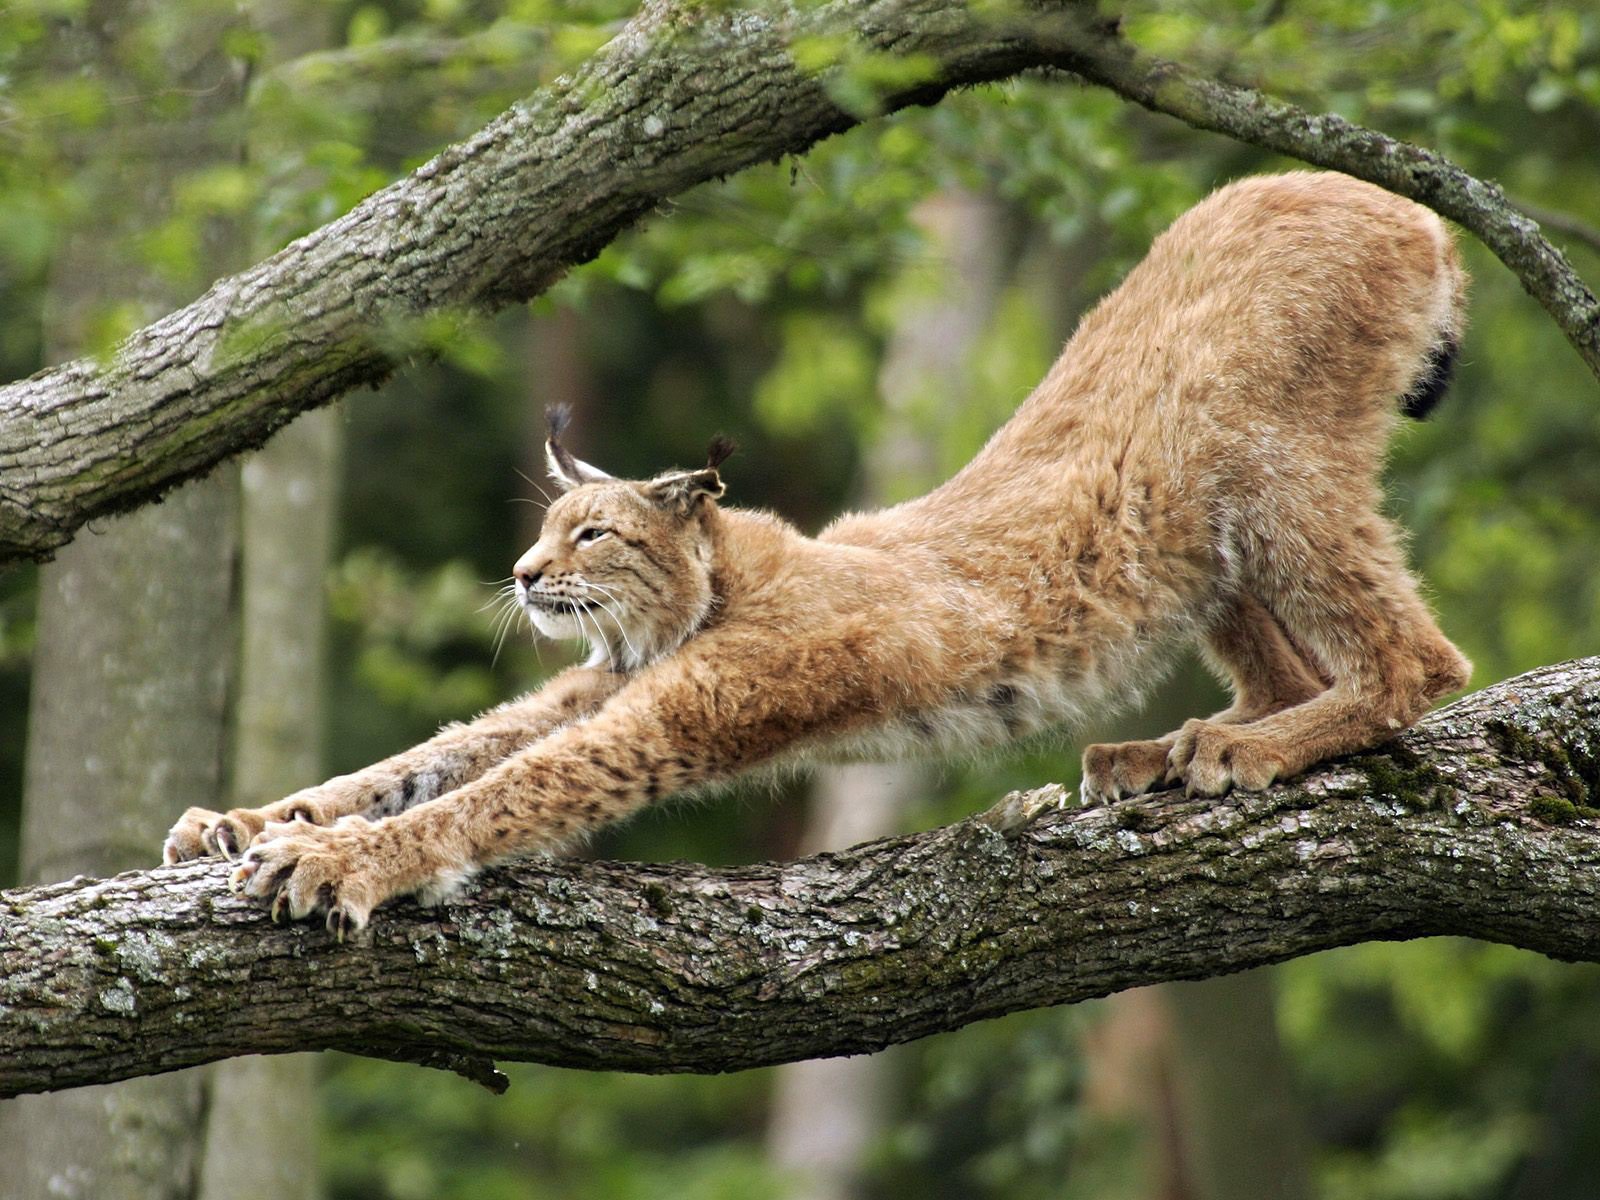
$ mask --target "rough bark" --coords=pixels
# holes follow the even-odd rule
[[[203,862],[0,893],[0,1096],[145,1075],[240,1054],[328,1048],[453,1068],[492,1084],[494,1057],[608,1070],[717,1072],[823,1055],[865,1052],[1019,1009],[1086,999],[1148,982],[1205,977],[1360,941],[1456,933],[1521,946],[1564,959],[1600,961],[1600,823],[1587,803],[1600,787],[1600,657],[1518,676],[1439,711],[1382,752],[1330,764],[1286,785],[1212,801],[1165,793],[1103,808],[1054,810],[1009,840],[983,819],[793,862],[712,870],[692,865],[546,861],[486,873],[467,900],[433,911],[405,902],[386,907],[357,941],[341,945],[314,925],[273,926],[261,908],[227,894],[223,863]]]
[[[488,310],[536,295],[665,199],[703,181],[804,149],[862,119],[830,98],[835,69],[799,69],[789,47],[848,44],[915,62],[916,81],[887,89],[881,111],[934,101],[953,87],[1001,79],[1033,67],[1057,67],[1191,123],[1366,178],[1438,208],[1480,236],[1548,309],[1591,367],[1600,374],[1600,305],[1562,257],[1500,193],[1442,158],[1329,115],[1314,115],[1137,52],[1081,0],[1010,8],[955,0],[871,0],[727,10],[682,0],[655,0],[583,68],[535,95],[348,213],[129,338],[108,361],[72,361],[0,390],[0,560],[48,557],[92,517],[135,507],[265,439],[299,412],[388,375],[401,360],[449,337],[448,314]]]

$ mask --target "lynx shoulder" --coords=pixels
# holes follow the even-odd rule
[[[793,758],[940,754],[996,745],[1133,700],[1176,648],[1195,641],[1234,688],[1233,705],[1157,740],[1087,748],[1083,795],[1104,800],[1175,784],[1202,795],[1265,787],[1325,758],[1382,742],[1468,679],[1469,665],[1438,629],[1406,568],[1396,532],[1379,512],[1378,466],[1397,414],[1425,412],[1442,391],[1462,326],[1464,279],[1450,236],[1430,211],[1346,176],[1304,173],[1245,180],[1222,189],[1175,222],[1118,288],[1086,316],[1046,378],[966,468],[931,494],[887,510],[847,515],[812,539],[773,517],[722,506],[721,443],[700,468],[620,481],[572,456],[554,425],[546,448],[561,494],[514,571],[516,600],[543,635],[586,639],[591,657],[538,691],[383,762],[257,810],[186,813],[165,844],[169,861],[215,852],[240,857],[233,884],[295,917],[321,914],[338,931],[363,925],[375,905],[396,894],[442,895],[482,865],[566,842],[669,794]]]

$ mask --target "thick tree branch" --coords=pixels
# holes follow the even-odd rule
[[[935,100],[954,87],[1005,78],[1032,67],[1059,67],[1185,121],[1369,179],[1431,205],[1480,235],[1550,311],[1592,368],[1600,374],[1600,307],[1562,257],[1500,193],[1440,157],[1331,116],[1316,116],[1139,53],[1093,15],[1087,0],[1047,0],[1020,10],[956,0],[849,0],[796,6],[771,1],[746,10],[655,0],[591,61],[349,212],[129,338],[107,362],[80,359],[0,389],[0,560],[47,557],[91,518],[137,506],[264,440],[299,412],[387,376],[405,356],[450,336],[437,319],[452,312],[488,310],[538,294],[663,200],[706,180],[804,149],[861,119],[831,99],[835,70],[798,68],[789,48],[852,45],[856,53],[893,55],[917,69],[881,96],[883,111]]]
[[[261,909],[226,893],[223,863],[200,863],[0,893],[0,1096],[109,1081],[245,1054],[324,1048],[450,1067],[491,1083],[497,1057],[612,1070],[713,1072],[877,1048],[1019,1009],[1070,1002],[1156,981],[1211,976],[1360,941],[1455,933],[1528,947],[1560,958],[1600,961],[1600,822],[1588,803],[1600,792],[1600,657],[1533,671],[1437,712],[1384,752],[1333,764],[1265,793],[1192,801],[1172,792],[1103,808],[1054,810],[1009,841],[982,819],[795,862],[713,870],[686,864],[544,862],[489,873],[468,900],[434,911],[403,903],[384,908],[359,942],[340,945],[316,925],[273,926]]]

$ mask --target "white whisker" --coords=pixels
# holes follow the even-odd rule
[[[644,658],[633,644],[619,615],[621,601],[613,596],[610,601],[618,607],[614,609],[603,598],[612,594],[602,590],[598,585],[592,584],[587,585],[601,591],[602,598],[597,600],[600,610],[613,621],[629,652],[635,666],[643,666]]]
[[[513,598],[504,607],[496,621],[496,627],[493,652],[491,662],[491,670],[497,663],[498,657],[512,624],[521,614],[521,606]]]
[[[523,472],[519,468],[513,467],[513,469],[522,479],[539,492],[547,506],[554,502],[543,485]],[[529,503],[534,502],[523,498],[517,498]]]
[[[598,622],[592,614],[581,608],[575,606],[572,611],[577,618],[580,629],[584,629],[584,618],[587,617],[596,634],[592,640],[585,634],[585,640],[589,641],[591,647],[590,664],[595,665],[612,659],[611,646]]]

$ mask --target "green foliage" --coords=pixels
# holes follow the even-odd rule
[[[347,1120],[323,1142],[331,1200],[378,1196],[401,1200],[435,1200],[447,1196],[488,1200],[670,1200],[690,1196],[712,1200],[782,1200],[784,1182],[750,1140],[731,1140],[729,1132],[758,1133],[767,1078],[759,1072],[723,1079],[595,1075],[549,1068],[509,1067],[512,1088],[500,1098],[462,1080],[436,1075],[419,1076],[416,1068],[340,1058],[329,1075],[327,1102]]]

